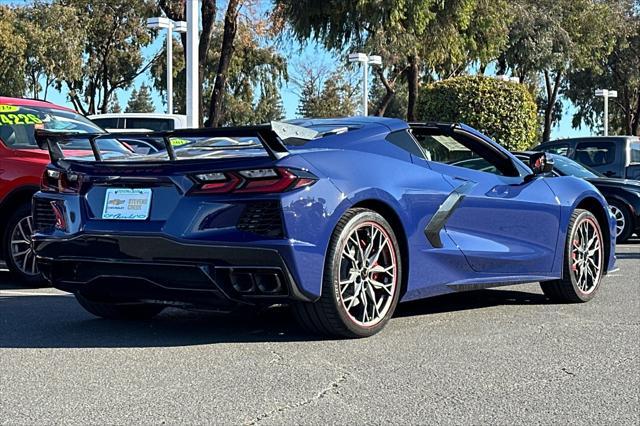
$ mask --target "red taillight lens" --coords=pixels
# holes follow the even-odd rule
[[[67,225],[65,217],[65,209],[63,204],[57,201],[51,201],[50,204],[54,213],[55,219],[55,228],[63,231],[67,231]]]
[[[70,172],[66,172],[61,170],[48,168],[44,171],[41,182],[41,190],[47,192],[72,193],[78,193],[82,184],[82,177],[78,174]]]
[[[198,183],[197,188],[192,192],[199,193],[280,193],[313,185],[317,181],[317,177],[308,172],[281,168],[274,168],[272,169],[257,169],[207,173],[199,174],[194,176]]]

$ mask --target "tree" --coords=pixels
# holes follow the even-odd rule
[[[239,25],[240,9],[244,6],[249,4],[250,0],[228,0],[223,25],[222,37],[219,45],[217,67],[213,85],[208,104],[208,117],[205,124],[212,127],[216,127],[220,125],[223,119],[224,111],[223,107],[226,94],[226,86],[229,70],[236,50],[235,45]],[[209,56],[209,49],[213,32],[217,9],[216,0],[203,0],[201,10],[202,30],[199,42],[199,54],[201,66],[199,72],[201,85],[204,80],[205,64]],[[160,0],[159,5],[168,17],[174,20],[184,20],[185,12],[185,2],[180,0]],[[182,40],[184,51],[186,46],[186,36]],[[203,90],[200,94],[201,106],[203,105]],[[259,24],[254,28],[260,28]]]
[[[583,123],[592,129],[599,128],[603,114],[603,99],[594,96],[595,89],[605,88],[618,90],[618,98],[610,99],[610,120],[612,133],[620,133],[628,135],[640,135],[640,12],[635,5],[633,0],[618,2],[613,2],[613,6],[619,6],[615,14],[619,17],[613,21],[617,23],[617,36],[614,47],[611,53],[593,66],[582,69],[571,70],[568,75],[568,84],[563,93],[577,107],[573,119],[573,127],[580,127]]]
[[[384,75],[381,79],[380,72],[384,73],[384,69],[379,69],[372,80],[372,84],[369,97],[370,101],[369,109],[373,115],[405,119],[407,110],[407,92],[406,85],[399,85],[394,81],[389,81]],[[387,85],[393,85],[390,87],[385,86],[385,81]]]
[[[17,18],[13,10],[4,6],[0,6],[0,95],[5,96],[23,96],[25,89],[24,70],[27,45],[26,41],[22,35],[15,32],[14,25]]]
[[[298,115],[307,118],[326,118],[346,116],[350,116],[355,114],[357,107],[354,100],[357,90],[354,86],[344,79],[345,70],[339,69],[328,74],[324,68],[315,69],[311,67],[304,67],[302,81],[297,84],[302,87],[298,110]]]
[[[509,150],[523,150],[529,148],[537,142],[538,119],[535,99],[524,85],[482,76],[463,76],[441,81],[428,85],[424,90],[418,111],[420,121],[463,122],[485,133]]]
[[[407,84],[407,118],[413,121],[419,86],[424,76],[429,80],[434,75],[459,73],[471,62],[478,60],[488,62],[491,57],[497,55],[505,41],[505,20],[500,12],[507,4],[507,0],[417,0],[393,1],[366,0],[335,0],[319,2],[314,0],[275,0],[277,17],[288,24],[294,36],[302,43],[313,38],[329,49],[344,53],[346,49],[360,49],[381,54],[388,70],[377,73],[388,94],[383,102],[387,104],[395,94],[395,81],[400,78]],[[377,113],[384,113],[385,107],[383,103]]]
[[[267,90],[261,94],[255,109],[256,122],[265,123],[273,121],[279,121],[285,118],[285,113],[282,99],[278,90]]]
[[[59,86],[62,80],[75,80],[81,77],[82,73],[83,51],[83,42],[84,38],[83,27],[79,24],[78,15],[75,8],[55,3],[42,3],[38,1],[32,5],[16,8],[17,17],[15,25],[16,31],[22,34],[27,44],[25,55],[25,72],[27,89],[33,98],[39,98],[42,90],[42,98],[46,100],[49,88],[56,82]]]
[[[114,95],[114,96],[111,101],[109,109],[109,113],[121,113],[122,111],[117,95]]]
[[[142,84],[139,91],[133,89],[125,111],[127,113],[151,113],[155,111],[155,109],[148,86]]]
[[[580,69],[588,67],[596,63],[611,52],[615,39],[615,25],[610,24],[614,18],[611,8],[603,2],[590,0],[515,0],[512,5],[515,18],[510,29],[508,46],[499,61],[500,73],[509,70],[523,81],[530,83],[534,91],[542,80],[542,94],[540,102],[543,114],[543,141],[549,140],[552,128],[559,117],[559,98],[568,73],[573,69]]]
[[[85,0],[54,0],[54,4],[76,8],[78,15],[78,25],[82,27],[86,35],[83,41],[85,60],[80,78],[66,78],[65,83],[69,91],[69,96],[76,109],[86,115],[98,112],[107,113],[110,100],[116,90],[130,88],[135,78],[147,70],[151,63],[145,64],[141,49],[151,42],[150,30],[146,28],[146,18],[153,15],[155,3],[151,0],[112,0],[108,2]]]
[[[225,95],[222,105],[222,116],[218,125],[243,125],[263,122],[278,110],[282,111],[281,100],[278,92],[282,81],[288,80],[287,65],[285,59],[272,47],[267,45],[265,38],[260,36],[262,32],[250,27],[247,22],[240,20],[235,43],[235,51],[226,74],[225,83]],[[174,43],[174,73],[176,77],[174,88],[174,102],[178,112],[183,113],[186,94],[183,49],[181,43]],[[202,67],[201,93],[206,98],[210,98],[217,77],[219,54],[212,48],[208,51],[206,60]],[[162,92],[166,90],[166,70],[165,57],[163,53],[152,68],[153,84],[156,89]],[[211,46],[219,46],[223,37],[223,25],[217,25],[211,35]],[[208,120],[208,110],[202,111],[204,119]]]

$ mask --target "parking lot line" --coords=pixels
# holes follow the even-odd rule
[[[59,293],[32,292],[24,291],[4,290],[0,290],[0,297],[3,296],[61,296],[68,297],[72,296],[71,294]]]

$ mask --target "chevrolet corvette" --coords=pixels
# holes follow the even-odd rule
[[[297,120],[249,127],[183,130],[134,136],[138,138],[164,142],[166,149],[147,155],[102,150],[101,142],[115,135],[55,134],[37,130],[38,143],[49,150],[52,162],[43,175],[41,191],[35,195],[33,247],[39,269],[54,287],[73,293],[85,310],[103,318],[148,319],[169,307],[230,311],[237,308],[289,304],[301,324],[313,332],[344,337],[365,337],[379,332],[391,318],[398,303],[448,293],[540,281],[543,293],[552,301],[573,303],[590,301],[615,263],[615,221],[604,198],[588,181],[572,177],[545,177],[552,169],[552,159],[540,152],[523,162],[488,137],[463,124],[407,123],[397,119],[359,118]],[[93,150],[81,155],[65,156],[64,146],[79,138],[88,140]],[[456,165],[473,158],[482,158],[494,166],[490,172]]]

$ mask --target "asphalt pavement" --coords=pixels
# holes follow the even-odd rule
[[[640,239],[617,248],[620,270],[609,275],[592,303],[577,305],[557,305],[546,301],[537,284],[533,284],[449,295],[402,305],[382,334],[364,340],[326,340],[302,332],[286,309],[272,310],[256,316],[226,316],[169,310],[150,322],[127,322],[99,320],[82,310],[73,297],[52,289],[22,289],[0,270],[0,424],[101,423],[336,424],[533,424],[640,424]]]

